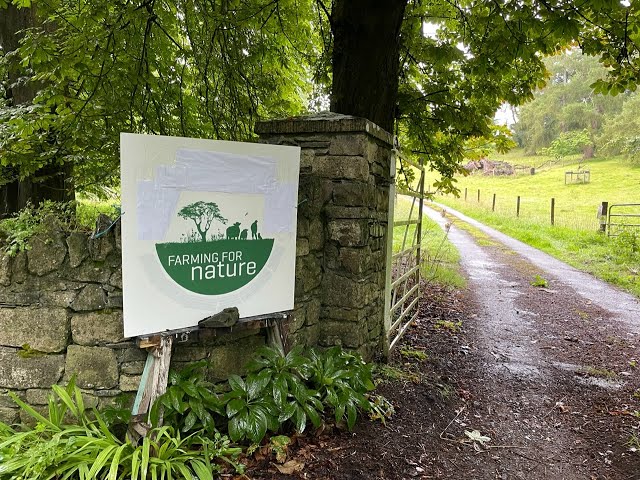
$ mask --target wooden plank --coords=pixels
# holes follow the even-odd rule
[[[419,285],[417,284],[416,284],[394,305],[392,307],[390,312],[394,312],[401,305],[418,289]]]
[[[414,265],[414,266],[401,276],[396,279],[392,282],[391,287],[394,288],[400,283],[409,277],[417,271],[420,267],[419,265]]]
[[[392,260],[395,261],[400,258],[407,255],[411,254],[420,247],[420,244],[416,244],[402,251],[398,252],[392,256]]]
[[[399,340],[400,340],[402,336],[409,327],[414,323],[417,318],[420,312],[416,312],[416,313],[409,322],[406,323],[401,329],[390,345],[390,350],[394,348]]]
[[[416,297],[395,321],[392,325],[390,331],[391,332],[392,332],[400,325],[402,321],[412,310],[415,306],[419,300],[419,297]]]
[[[402,226],[417,225],[419,222],[419,220],[415,219],[417,220],[394,221],[392,226],[397,227]]]
[[[148,418],[148,414],[157,398],[166,392],[167,387],[173,341],[173,335],[160,336],[160,344],[149,348],[147,360],[132,412],[132,417],[127,434],[128,439],[135,444],[140,438],[145,436],[151,428]],[[160,419],[158,424],[162,424],[162,419]]]

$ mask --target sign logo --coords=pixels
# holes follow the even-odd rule
[[[221,295],[237,290],[252,281],[265,266],[273,249],[274,238],[263,238],[259,230],[258,220],[231,221],[223,216],[217,204],[213,202],[198,201],[182,207],[177,214],[180,218],[193,221],[195,228],[182,235],[179,242],[155,243],[156,251],[161,264],[168,275],[180,286],[192,292],[207,295]],[[215,222],[227,228],[214,234],[209,232]]]

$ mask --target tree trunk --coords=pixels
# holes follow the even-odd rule
[[[0,219],[8,216],[18,211],[28,203],[38,206],[43,200],[66,201],[74,198],[73,186],[70,181],[71,175],[71,169],[69,165],[50,164],[37,171],[31,178],[18,179],[18,172],[16,167],[6,167],[0,174],[5,179],[10,179],[9,183],[0,186]],[[11,52],[18,48],[22,30],[36,25],[36,14],[35,7],[27,8],[18,8],[10,2],[6,9],[0,10],[0,45],[5,53]],[[32,84],[23,84],[17,81],[24,73],[16,62],[11,62],[8,72],[7,84],[11,86],[6,93],[7,98],[14,106],[32,103],[37,91]]]
[[[398,91],[400,31],[407,0],[334,0],[331,17],[334,42],[332,58],[333,78],[331,101],[331,111],[367,118],[389,132],[393,132]]]

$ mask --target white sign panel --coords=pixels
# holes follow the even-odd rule
[[[297,199],[300,149],[295,147],[146,135],[121,134],[122,234],[124,331],[126,337],[140,336],[195,326],[201,320],[229,307],[237,307],[242,318],[292,309],[294,304]]]

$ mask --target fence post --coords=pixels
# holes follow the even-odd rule
[[[495,212],[496,196],[495,192],[493,195],[492,204],[492,212]]]
[[[467,200],[467,189],[465,186],[464,193],[464,199],[466,203]]]
[[[555,198],[551,198],[551,225],[554,226],[555,222]]]
[[[480,203],[480,189],[478,189],[477,192],[477,202]]]
[[[599,217],[599,231],[604,233],[606,231],[608,219],[608,203],[607,201],[603,201],[600,206],[599,209],[598,213]]]
[[[516,216],[519,217],[520,209],[520,205],[521,197],[519,196],[517,196],[517,203],[516,212]]]

